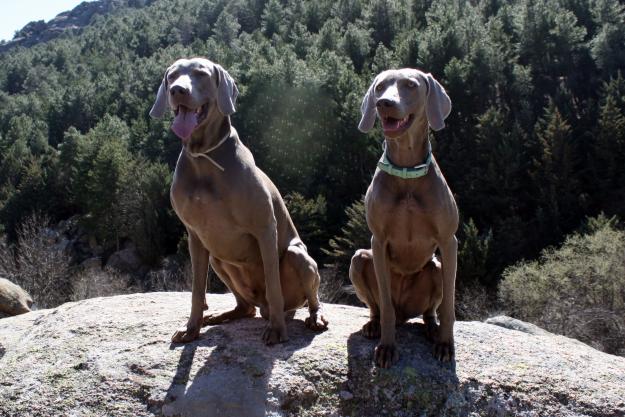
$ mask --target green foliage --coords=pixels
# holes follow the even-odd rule
[[[272,38],[274,34],[280,34],[284,28],[283,24],[284,14],[283,8],[278,0],[269,0],[266,4],[261,17],[262,21],[261,26],[263,34],[268,38]]]
[[[350,206],[345,209],[347,220],[345,226],[341,228],[341,233],[329,240],[329,249],[323,250],[329,257],[340,271],[344,273],[348,270],[351,258],[354,254],[356,248],[371,248],[371,234],[366,221],[364,201],[364,197],[353,202]]]
[[[504,305],[518,318],[533,322],[548,330],[576,338],[604,351],[615,354],[625,354],[625,245],[625,233],[615,228],[613,222],[604,218],[588,219],[589,234],[574,234],[569,236],[559,249],[545,249],[538,261],[522,262],[505,270],[500,289],[500,296]]]
[[[370,52],[370,32],[366,29],[359,28],[357,25],[349,23],[343,37],[342,44],[342,48],[345,54],[351,59],[356,70],[360,72],[363,68],[366,59]]]
[[[313,199],[307,199],[301,194],[297,192],[287,194],[284,198],[288,210],[301,238],[305,242],[312,256],[316,259],[321,255],[321,248],[326,244],[326,236],[325,232],[327,220],[327,203],[324,195],[319,195]]]
[[[138,3],[107,15],[96,15],[87,28],[29,48],[16,48],[0,54],[0,226],[14,241],[18,225],[34,210],[42,210],[54,221],[76,215],[109,251],[125,239],[134,240],[143,257],[151,263],[174,251],[183,232],[168,203],[167,188],[181,144],[169,131],[170,120],[153,120],[147,115],[166,66],[179,57],[206,56],[229,69],[241,91],[233,121],[258,163],[289,198],[294,220],[311,252],[323,263],[337,263],[344,272],[355,249],[369,246],[369,234],[358,199],[365,192],[381,150],[379,129],[366,136],[357,131],[362,97],[374,74],[388,67],[411,66],[431,72],[445,87],[454,105],[445,129],[432,135],[435,154],[468,224],[458,234],[463,245],[459,273],[493,287],[504,268],[520,259],[536,257],[543,247],[559,243],[589,215],[625,216],[625,67],[625,10],[621,1],[516,0],[512,1],[350,0],[303,2],[288,0],[175,0]]]
[[[124,195],[120,202],[129,227],[128,236],[136,245],[138,251],[143,260],[150,265],[157,265],[163,253],[172,253],[175,249],[183,229],[171,207],[169,199],[169,190],[171,183],[171,174],[167,166],[161,163],[153,163],[143,160],[138,160],[134,165],[133,179],[127,183],[124,189]]]
[[[473,219],[469,219],[468,223],[463,224],[461,234],[458,251],[458,281],[463,282],[487,282],[490,274],[489,267],[490,246],[493,238],[492,231],[489,230],[487,234],[481,235],[475,225]]]

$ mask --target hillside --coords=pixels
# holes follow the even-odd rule
[[[397,331],[401,361],[391,370],[374,368],[370,356],[375,343],[357,333],[367,318],[366,309],[328,304],[324,308],[331,327],[317,336],[303,326],[304,309],[288,325],[290,342],[268,348],[259,338],[265,323],[258,317],[204,328],[198,341],[184,345],[170,345],[171,332],[187,318],[190,295],[178,293],[152,293],[92,299],[0,320],[0,415],[22,417],[80,415],[219,417],[293,416],[310,417],[334,415],[367,417],[388,416],[582,416],[611,417],[625,414],[625,359],[602,353],[571,339],[554,335],[526,323],[503,317],[492,320],[492,324],[477,322],[458,322],[456,328],[457,359],[447,366],[434,360],[419,321],[402,327]],[[211,309],[232,308],[234,301],[231,295],[210,295],[207,300]]]
[[[97,15],[106,15],[116,10],[128,7],[142,7],[152,2],[149,0],[96,0],[98,1],[83,2],[71,10],[60,13],[54,18],[47,22],[42,20],[30,22],[17,32],[13,38],[7,42],[0,44],[0,52],[5,52],[11,49],[19,46],[28,47],[45,42],[63,35],[69,36],[78,34],[84,27],[88,26]]]
[[[181,142],[169,131],[170,120],[156,121],[147,116],[165,68],[178,57],[200,55],[220,63],[231,72],[241,91],[233,121],[242,138],[285,197],[297,227],[318,264],[332,264],[334,287],[347,283],[346,263],[355,249],[369,244],[361,201],[380,154],[381,131],[376,129],[366,136],[357,130],[361,99],[374,75],[384,68],[404,66],[423,68],[441,82],[454,103],[445,129],[432,135],[434,152],[459,205],[461,217],[458,283],[494,293],[505,267],[537,257],[544,248],[557,244],[599,212],[625,218],[625,57],[625,10],[620,1],[526,0],[435,1],[427,0],[350,0],[303,2],[296,0],[208,0],[104,1],[84,4],[46,24],[32,24],[23,29],[8,51],[0,53],[0,225],[8,246],[15,245],[26,221],[35,211],[55,226],[70,219],[84,232],[84,242],[92,252],[73,260],[76,264],[96,255],[102,265],[115,252],[132,246],[148,269],[158,267],[168,255],[185,253],[186,243],[182,226],[170,208],[168,189]]]

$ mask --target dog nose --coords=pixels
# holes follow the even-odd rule
[[[179,85],[175,85],[170,88],[170,93],[172,96],[179,95],[183,95],[181,96],[187,95],[189,94],[189,90]]]
[[[376,107],[380,108],[385,107],[392,107],[396,104],[394,102],[389,99],[383,99],[385,98],[377,100],[376,105]]]

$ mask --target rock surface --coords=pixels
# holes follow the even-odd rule
[[[204,328],[198,341],[186,345],[170,344],[170,334],[186,320],[190,307],[190,293],[149,293],[86,300],[0,320],[0,416],[247,416],[437,416],[441,415],[528,416],[625,416],[625,358],[604,354],[574,340],[544,332],[527,333],[481,322],[457,322],[455,333],[457,354],[455,363],[441,364],[432,359],[430,343],[425,340],[421,322],[415,321],[398,329],[400,363],[390,370],[375,369],[370,359],[375,343],[357,333],[367,319],[367,309],[327,304],[324,311],[331,329],[318,335],[304,328],[305,309],[298,311],[294,320],[288,322],[290,342],[267,348],[259,339],[266,322],[258,317]],[[235,304],[232,295],[210,295],[208,301],[211,310],[230,308]]]
[[[0,277],[0,318],[22,314],[29,312],[33,302],[32,298],[26,291],[16,284],[4,278]]]

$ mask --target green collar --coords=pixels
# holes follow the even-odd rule
[[[424,163],[413,167],[400,167],[393,164],[387,156],[386,147],[386,140],[384,143],[384,152],[377,165],[379,169],[391,175],[399,177],[403,179],[413,179],[422,177],[427,174],[432,160],[431,144],[428,140],[428,152]]]

